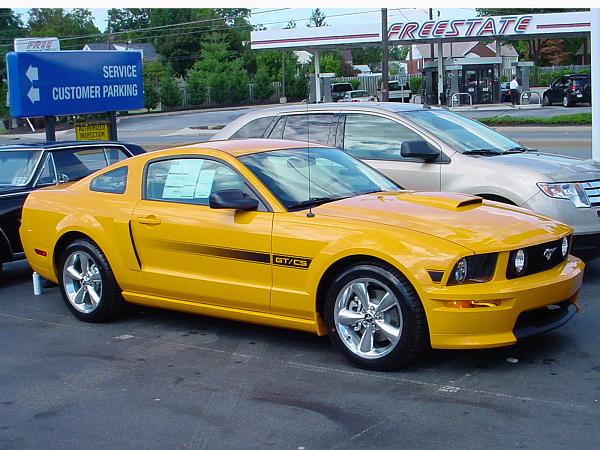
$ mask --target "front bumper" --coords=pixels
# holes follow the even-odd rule
[[[562,325],[573,316],[575,304],[583,278],[584,263],[576,257],[570,256],[565,262],[549,270],[520,278],[509,280],[501,277],[485,283],[478,283],[444,287],[434,287],[428,291],[428,298],[423,302],[427,316],[432,347],[448,349],[488,348],[514,344],[518,338],[547,331]],[[470,308],[459,308],[448,306],[450,302],[465,301],[481,302],[481,306]],[[549,305],[560,305],[549,309]]]

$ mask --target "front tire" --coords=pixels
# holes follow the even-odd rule
[[[354,364],[365,369],[378,370],[390,370],[405,365],[414,360],[428,347],[428,333],[426,317],[421,303],[415,290],[400,272],[384,264],[370,262],[355,264],[345,269],[333,282],[327,293],[325,309],[325,316],[330,338],[335,346]]]
[[[88,322],[103,322],[111,320],[119,314],[124,303],[121,295],[121,291],[115,279],[107,259],[95,243],[87,239],[78,239],[67,246],[62,252],[58,269],[59,284],[63,298],[68,308],[78,319]]]
[[[544,95],[543,98],[543,102],[544,106],[551,106],[552,102],[551,104],[550,99],[548,95]]]

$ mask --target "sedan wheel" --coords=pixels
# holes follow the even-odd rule
[[[551,104],[550,100],[548,95],[544,95],[543,98],[543,102],[544,106],[550,106]]]
[[[565,95],[563,98],[563,102],[562,102],[564,107],[568,107],[572,106],[572,102],[569,100],[568,95]]]
[[[92,241],[85,239],[79,239],[68,245],[62,253],[60,265],[61,269],[60,276],[60,285],[62,294],[66,304],[74,315],[82,320],[90,322],[98,322],[110,320],[119,312],[123,303],[119,288],[106,258],[99,248]]]
[[[348,359],[358,366],[369,369],[388,370],[408,363],[417,357],[427,348],[428,334],[426,319],[421,303],[414,289],[401,273],[386,264],[373,262],[366,264],[358,264],[348,267],[335,279],[328,292],[324,311],[330,337],[332,341]]]

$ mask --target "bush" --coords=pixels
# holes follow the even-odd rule
[[[144,108],[146,108],[148,112],[152,109],[156,108],[160,100],[159,94],[156,88],[151,84],[144,83]]]
[[[255,99],[261,101],[266,100],[274,94],[275,90],[272,81],[267,72],[263,67],[259,67],[259,68],[254,79],[254,85],[253,94]]]
[[[305,100],[308,96],[308,85],[306,77],[302,75],[292,77],[286,84],[286,94],[289,99],[300,100]]]
[[[507,75],[501,75],[500,80],[500,82],[508,82],[509,80]]]
[[[349,81],[353,88],[353,90],[358,90],[360,87],[360,80],[356,78],[357,79],[352,79]]]
[[[194,68],[191,68],[188,72],[186,77],[187,87],[190,97],[191,103],[194,105],[201,105],[205,103],[206,99],[207,88],[205,80],[201,72]]]
[[[422,78],[420,77],[412,77],[409,79],[409,83],[411,91],[414,94],[420,93],[421,88],[422,84]]]
[[[181,95],[179,89],[175,80],[173,76],[167,75],[161,79],[159,88],[160,100],[164,106],[171,107],[175,107],[179,105],[181,101]]]
[[[6,82],[4,82],[0,81],[0,119],[5,118],[9,118],[9,109],[6,105],[6,99],[8,91]]]

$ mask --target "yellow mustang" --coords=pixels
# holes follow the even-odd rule
[[[29,195],[23,211],[21,235],[28,260],[35,271],[60,285],[67,307],[81,320],[95,322],[110,320],[126,302],[330,335],[334,344],[356,365],[373,369],[388,369],[408,363],[428,347],[454,349],[494,347],[513,344],[519,338],[560,326],[574,315],[585,264],[569,254],[571,227],[522,209],[467,195],[405,191],[374,170],[338,150],[290,141],[249,140],[207,143],[144,154],[113,165],[71,185],[36,191]]]

